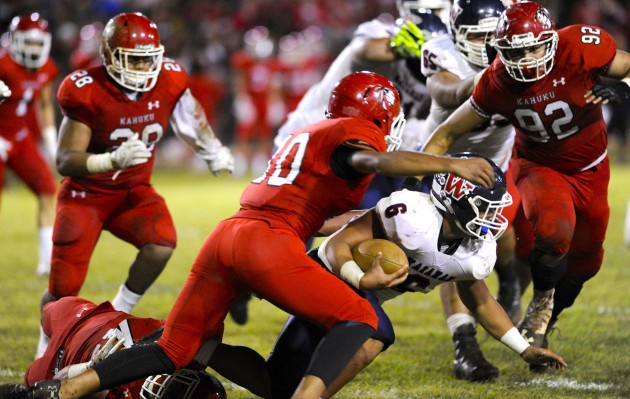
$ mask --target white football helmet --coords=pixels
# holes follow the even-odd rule
[[[450,15],[450,29],[456,44],[457,49],[469,62],[478,67],[483,68],[488,66],[490,62],[486,48],[486,45],[493,39],[499,18],[505,7],[501,0],[455,0]]]

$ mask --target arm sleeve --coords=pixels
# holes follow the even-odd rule
[[[177,103],[170,118],[170,123],[176,135],[194,149],[204,160],[223,146],[215,135],[207,120],[205,113],[199,103],[194,97],[188,88],[186,89]]]

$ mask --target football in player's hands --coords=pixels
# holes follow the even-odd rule
[[[408,259],[404,252],[399,246],[392,242],[384,239],[368,239],[358,244],[352,248],[352,254],[354,260],[364,272],[367,272],[371,267],[378,252],[382,252],[382,257],[380,263],[385,273],[390,274],[395,272],[408,263]]]

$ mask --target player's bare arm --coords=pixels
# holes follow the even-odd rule
[[[470,101],[466,101],[446,119],[443,123],[439,125],[429,138],[423,149],[424,152],[431,154],[443,154],[447,152],[450,147],[458,138],[471,131],[486,120],[474,111]]]
[[[326,259],[331,266],[334,272],[348,282],[353,283],[347,280],[348,271],[352,267],[355,271],[358,266],[354,263],[351,250],[355,246],[364,241],[373,238],[386,238],[377,232],[376,237],[374,232],[381,229],[373,229],[374,211],[372,210],[351,221],[349,224],[329,238],[323,245],[323,249]],[[399,270],[391,274],[386,274],[380,264],[381,256],[377,255],[370,269],[363,274],[360,269],[356,272],[361,274],[356,284],[357,288],[371,290],[393,287],[401,283],[407,278],[408,270],[408,265],[406,265]]]
[[[474,88],[475,75],[462,79],[454,73],[447,71],[441,71],[427,78],[427,87],[433,101],[445,108],[452,108],[457,107],[470,97]]]
[[[461,281],[457,282],[458,292],[462,301],[466,306],[474,315],[476,319],[490,335],[515,351],[527,362],[533,364],[544,364],[548,363],[556,368],[563,369],[567,367],[566,361],[560,356],[550,350],[530,345],[522,338],[501,306],[497,302],[490,292],[484,280],[473,280],[469,281]]]
[[[90,174],[87,169],[87,158],[92,154],[86,153],[91,137],[91,129],[85,124],[77,120],[66,117],[64,117],[61,123],[59,134],[59,138],[56,156],[56,164],[58,172],[62,175],[67,176],[84,176]]]
[[[494,181],[494,172],[486,160],[476,158],[464,159],[459,159],[422,153],[406,151],[398,151],[387,153],[379,153],[371,151],[356,151],[350,158],[350,164],[356,170],[363,173],[375,173],[392,176],[415,176],[438,173],[453,173],[468,180],[481,184],[487,187],[491,187]]]
[[[351,43],[353,54],[353,60],[358,63],[367,62],[390,62],[396,59],[396,57],[391,50],[390,43],[390,38],[375,38],[359,37],[354,39]]]

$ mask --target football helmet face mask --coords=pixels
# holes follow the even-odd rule
[[[499,19],[494,40],[492,44],[506,68],[507,72],[513,79],[523,82],[530,82],[538,80],[549,74],[554,65],[554,59],[558,44],[558,35],[555,29],[555,25],[548,11],[534,2],[524,2],[511,5],[503,13]]]
[[[164,48],[160,43],[160,37],[156,24],[139,13],[122,13],[109,20],[103,31],[101,49],[101,55],[108,74],[115,81],[123,87],[132,91],[143,92],[151,90],[157,82],[161,67]]]
[[[227,395],[224,388],[218,379],[205,371],[197,370],[181,369],[171,375],[165,374],[147,377],[143,384],[140,395],[144,399],[227,399]]]
[[[39,13],[32,13],[32,14],[14,17],[9,28],[9,34],[10,38],[9,51],[11,58],[17,63],[27,68],[33,69],[37,69],[44,65],[48,60],[51,46],[51,35],[48,30],[48,22],[40,17]]]
[[[402,142],[402,135],[406,121],[401,107],[399,94],[393,83],[381,75],[371,72],[363,71],[350,74],[339,81],[333,89],[331,95],[326,113],[327,118],[354,117],[374,122],[384,134],[388,152],[397,150]]]
[[[451,0],[397,0],[397,7],[399,15],[402,19],[406,17],[414,10],[424,9],[429,11],[438,16],[443,23],[447,25],[451,6]]]
[[[501,0],[455,0],[451,9],[450,20],[450,28],[458,51],[472,64],[478,67],[483,68],[487,67],[491,61],[486,49],[486,45],[493,39],[496,28],[499,18],[505,7]]]
[[[494,186],[488,189],[453,174],[447,173],[435,174],[430,194],[435,206],[449,215],[460,230],[466,234],[487,241],[493,241],[497,239],[504,233],[508,226],[508,221],[502,214],[503,209],[512,204],[512,197],[507,191],[506,179],[505,175],[497,165],[489,159],[484,158],[493,165],[495,176]],[[480,155],[469,153],[452,155],[461,158],[481,157]]]

